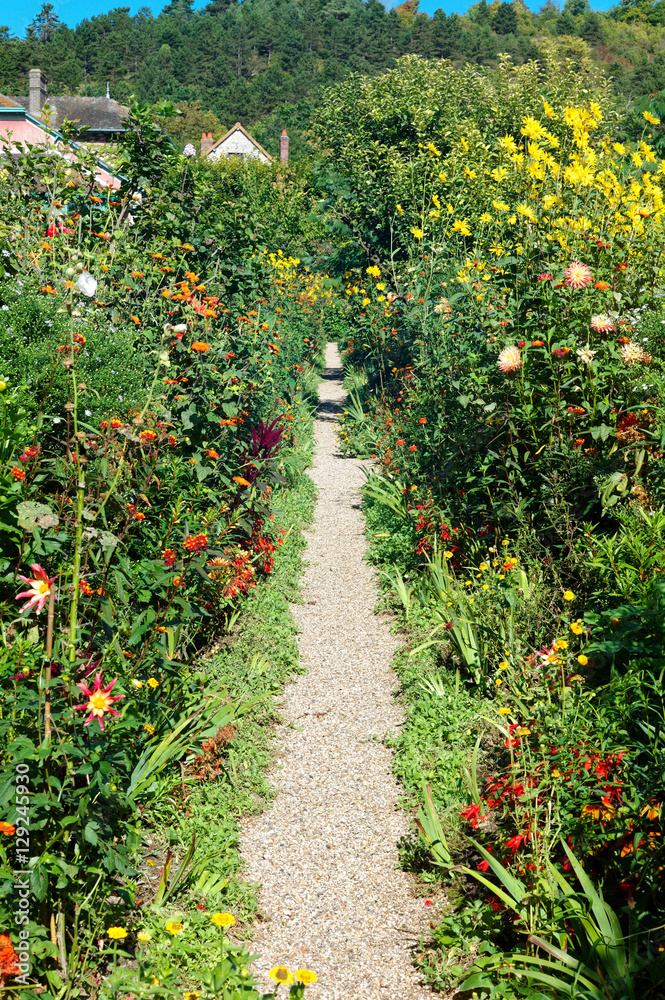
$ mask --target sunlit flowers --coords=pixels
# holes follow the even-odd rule
[[[124,940],[127,936],[127,932],[124,928],[117,926],[112,926],[107,929],[107,933],[108,937],[112,940]]]
[[[612,319],[606,314],[598,314],[591,317],[590,324],[591,329],[597,332],[610,332],[615,328]]]
[[[82,271],[77,280],[75,287],[78,292],[88,297],[93,297],[97,289],[97,281],[87,270]]]
[[[582,289],[588,286],[592,280],[592,274],[590,268],[585,264],[579,261],[572,261],[570,265],[564,270],[564,283],[567,287],[578,290]]]
[[[88,711],[90,714],[84,725],[88,726],[95,718],[99,721],[100,729],[104,729],[104,717],[107,713],[118,717],[119,713],[111,707],[114,702],[125,697],[123,694],[112,696],[111,692],[118,679],[117,677],[103,689],[102,684],[102,676],[99,672],[95,677],[94,687],[91,689],[81,682],[76,685],[89,700],[85,703],[73,707],[77,710]]]
[[[639,363],[647,364],[652,360],[651,355],[644,351],[640,345],[633,341],[629,341],[621,346],[621,356],[623,361],[628,367]]]
[[[171,935],[176,936],[182,932],[184,928],[182,923],[178,921],[168,921],[165,926],[165,928]]]
[[[657,118],[648,111],[644,111],[642,114],[645,121],[651,124],[656,125],[660,125],[660,119]]]
[[[15,826],[6,822],[2,821],[0,824],[0,833],[7,836],[13,836],[15,833]]]
[[[204,353],[210,350],[210,344],[200,341],[196,341],[191,345],[191,349],[197,352]]]
[[[201,533],[188,536],[183,543],[184,548],[191,553],[195,553],[207,547],[208,543],[208,535]]]
[[[568,602],[574,600],[575,595],[574,594],[571,590],[566,590],[563,594],[563,599]]]
[[[411,227],[411,231],[414,237],[420,241],[423,237],[423,230],[418,227]]]
[[[290,984],[294,982],[293,974],[284,966],[277,966],[270,970],[268,974],[271,979],[276,982],[282,984]]]
[[[236,923],[236,919],[232,914],[228,913],[217,912],[210,917],[212,923],[221,928],[230,927]]]
[[[19,579],[28,585],[30,589],[22,592],[16,596],[16,600],[28,599],[21,609],[21,613],[34,607],[37,614],[40,614],[50,596],[51,587],[55,581],[55,577],[49,578],[45,571],[39,564],[35,563],[30,566],[35,577],[29,578],[19,574]]]
[[[466,220],[455,220],[452,225],[453,231],[463,236],[468,236],[471,234],[471,230]]]
[[[170,548],[165,548],[162,553],[162,558],[164,562],[166,568],[170,568],[175,564],[176,554],[174,550]]]
[[[579,358],[583,363],[590,366],[597,352],[598,351],[592,350],[587,346],[581,349],[577,349],[576,353]]]
[[[311,984],[317,981],[317,974],[309,970],[303,969],[298,969],[295,974],[296,980],[306,985]]]
[[[499,355],[497,361],[497,366],[499,370],[506,374],[514,372],[520,369],[523,363],[521,353],[518,347],[513,345],[509,345],[502,350]]]

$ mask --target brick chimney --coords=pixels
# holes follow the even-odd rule
[[[211,132],[207,133],[202,133],[201,142],[201,156],[203,157],[207,155],[213,147],[214,143],[213,136]]]
[[[47,79],[40,69],[31,69],[29,72],[29,99],[28,110],[31,115],[36,116],[40,115],[47,98]]]
[[[283,164],[288,164],[289,156],[289,138],[286,129],[283,129],[280,138],[280,159]]]

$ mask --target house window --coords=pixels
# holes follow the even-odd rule
[[[229,152],[228,155],[229,158],[236,158],[243,159],[244,157],[244,153],[240,152]]]

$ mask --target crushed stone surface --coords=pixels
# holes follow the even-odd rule
[[[278,729],[277,758],[272,779],[278,793],[271,809],[244,822],[242,851],[249,879],[260,884],[261,919],[257,920],[252,950],[263,954],[252,967],[264,988],[275,987],[266,973],[277,964],[316,971],[319,980],[305,991],[312,1000],[424,1000],[434,995],[422,983],[412,963],[412,950],[428,923],[424,901],[415,897],[410,875],[397,870],[399,839],[408,832],[408,820],[398,807],[399,786],[392,772],[391,753],[381,741],[387,732],[398,733],[404,715],[392,696],[397,682],[390,663],[398,642],[390,633],[388,622],[374,613],[377,596],[376,572],[363,561],[366,549],[360,505],[364,463],[340,456],[334,430],[345,396],[338,348],[329,344],[315,428],[316,451],[312,476],[319,492],[314,521],[309,537],[303,586],[304,604],[291,609],[301,630],[298,642],[307,673],[288,685],[280,705],[283,722]]]

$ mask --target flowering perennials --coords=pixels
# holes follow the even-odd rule
[[[55,577],[51,578],[48,577],[45,570],[38,564],[34,563],[31,567],[35,578],[29,578],[19,574],[19,579],[28,584],[31,589],[21,592],[16,596],[16,600],[20,600],[24,598],[28,598],[27,602],[21,609],[22,612],[34,607],[38,615],[41,613],[50,595],[51,587],[55,581]]]
[[[85,723],[87,727],[96,717],[99,721],[100,729],[104,729],[104,717],[106,713],[116,716],[120,714],[110,706],[115,702],[125,697],[123,694],[114,696],[110,693],[119,678],[116,678],[104,688],[102,688],[102,674],[96,674],[94,685],[92,690],[83,683],[77,685],[88,698],[86,703],[74,706],[74,709],[91,712]]]
[[[201,533],[195,535],[191,535],[186,538],[183,545],[186,550],[191,553],[195,553],[207,547],[208,543],[208,535]]]

